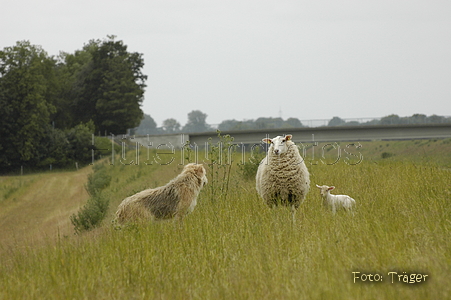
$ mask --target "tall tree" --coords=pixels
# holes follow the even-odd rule
[[[51,117],[54,122],[56,127],[61,128],[68,129],[81,123],[86,123],[90,121],[95,113],[94,105],[88,105],[93,102],[86,96],[87,101],[84,101],[86,92],[85,89],[85,80],[92,71],[92,55],[87,49],[96,47],[96,45],[87,45],[84,50],[78,50],[73,54],[62,52],[59,54],[56,70],[59,85],[57,101],[54,103],[57,109],[56,113]]]
[[[391,114],[391,115],[386,116],[380,119],[380,125],[394,125],[401,124],[401,119],[399,116],[395,114]]]
[[[45,137],[45,128],[50,124],[50,115],[56,111],[52,102],[55,98],[54,88],[55,82],[54,70],[55,62],[40,46],[31,45],[28,41],[22,41],[11,47],[7,47],[0,51],[0,105],[1,109],[0,126],[0,166],[6,168],[25,163],[35,164],[39,160],[38,145]]]
[[[206,131],[211,130],[210,126],[206,123],[207,114],[203,113],[199,110],[194,110],[189,113],[188,114],[188,119],[187,124],[183,127],[183,131],[186,132],[202,132]]]
[[[181,126],[179,122],[172,118],[170,118],[163,121],[163,128],[166,134],[167,133],[176,133],[180,131],[180,126]]]
[[[138,53],[129,53],[122,41],[115,41],[115,36],[109,36],[107,40],[101,41],[90,41],[83,49],[91,55],[91,59],[79,70],[86,75],[75,79],[74,84],[81,87],[76,93],[74,100],[75,119],[85,122],[93,120],[97,131],[117,134],[125,133],[127,129],[137,127],[143,118],[143,113],[140,107],[143,101],[146,76],[141,71],[144,65],[142,54]]]
[[[284,126],[285,124],[286,126],[284,127],[289,127],[298,128],[303,127],[302,123],[299,119],[295,118],[288,118],[285,122]]]
[[[266,117],[261,117],[257,119],[256,118],[255,124],[258,129],[277,128],[282,128],[284,123],[283,119],[279,117],[278,118]]]
[[[233,119],[234,120],[225,120],[221,122],[218,126],[218,129],[221,131],[225,131],[230,130],[239,129],[239,126],[241,122],[237,121]]]
[[[134,130],[136,135],[140,135],[153,134],[157,133],[157,125],[153,118],[150,115],[144,114],[144,118],[141,121],[140,125]]]
[[[339,117],[336,116],[334,117],[329,121],[327,126],[338,126],[345,125],[346,121],[342,119]]]

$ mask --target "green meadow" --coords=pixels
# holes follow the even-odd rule
[[[93,230],[79,233],[54,226],[55,235],[48,235],[39,242],[31,244],[18,238],[0,246],[0,299],[451,299],[451,140],[425,141],[392,141],[362,142],[359,146],[343,143],[306,149],[306,163],[311,175],[310,193],[296,214],[296,221],[292,222],[290,209],[283,207],[270,210],[256,194],[251,153],[236,149],[231,163],[225,158],[220,165],[211,163],[216,154],[197,153],[199,162],[204,162],[208,173],[209,183],[201,192],[195,210],[181,222],[168,221],[118,227],[113,222],[115,211],[122,199],[146,188],[163,185],[178,174],[186,162],[196,160],[194,151],[176,151],[160,155],[155,151],[141,151],[138,166],[135,151],[131,150],[123,158],[116,156],[112,165],[111,157],[98,162],[96,168],[105,170],[111,178],[110,185],[101,191],[103,197],[109,200],[108,214],[101,224]],[[39,179],[65,175],[48,172],[44,174],[3,177],[0,183],[0,204],[5,209],[17,204],[32,189],[37,192]],[[353,214],[340,211],[335,215],[325,209],[315,184],[335,185],[334,194],[348,194],[356,200],[357,206]],[[45,217],[47,204],[57,201],[75,201],[77,193],[65,200],[59,193],[56,199],[44,195],[35,209]],[[71,173],[83,173],[86,179],[92,168],[87,167]],[[3,222],[0,229],[9,226]],[[67,217],[66,227],[71,225]],[[77,202],[80,209],[84,203]]]

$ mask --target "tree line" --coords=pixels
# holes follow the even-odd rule
[[[401,117],[395,114],[391,114],[391,115],[383,117],[380,119],[375,119],[368,121],[364,122],[352,121],[346,121],[338,117],[334,117],[329,121],[327,126],[349,126],[372,125],[393,125],[416,124],[430,124],[451,123],[451,117],[440,116],[436,115],[427,116],[423,114],[415,114],[409,117]]]
[[[14,46],[6,47],[0,51],[0,171],[7,171],[18,166],[39,167],[50,165],[64,166],[74,162],[86,162],[92,159],[91,150],[95,148],[92,141],[92,133],[125,134],[127,129],[139,126],[143,117],[141,108],[147,76],[142,73],[144,61],[141,53],[127,52],[127,46],[121,41],[116,40],[114,35],[101,40],[91,40],[80,50],[70,53],[61,52],[58,56],[49,56],[41,46],[34,45],[27,41],[19,41]]]
[[[163,134],[182,133],[199,132],[214,131],[216,127],[214,128],[206,122],[207,114],[198,110],[194,110],[188,114],[188,121],[186,125],[182,127],[178,121],[172,118],[163,121],[162,127],[157,127],[157,125],[150,115],[144,115],[144,119],[136,129],[132,132],[137,135],[156,134]],[[451,117],[438,116],[436,115],[427,116],[423,114],[415,114],[409,117],[399,117],[396,113],[379,119],[375,119],[363,122],[355,121],[347,121],[339,117],[334,117],[328,121],[326,126],[354,126],[377,125],[391,125],[414,124],[428,124],[451,123]],[[221,131],[244,130],[271,129],[283,129],[309,127],[302,123],[298,118],[289,118],[285,120],[279,117],[274,118],[270,117],[261,117],[254,120],[247,120],[243,121],[231,120],[223,120],[216,128]]]
[[[294,128],[303,127],[302,122],[295,118],[290,118],[284,121],[282,118],[261,117],[256,120],[239,121],[233,120],[226,120],[219,124],[217,128],[214,128],[206,122],[207,114],[202,112],[199,110],[192,110],[188,115],[188,122],[182,127],[178,121],[172,118],[164,120],[161,127],[157,127],[156,123],[150,115],[145,114],[140,126],[132,130],[132,134],[140,135],[153,134],[191,133],[196,132],[200,132],[213,131],[217,129],[221,131],[234,130],[266,129],[273,128]]]
[[[184,133],[197,132],[204,132],[213,130],[211,126],[206,123],[207,114],[204,113],[199,110],[192,110],[188,115],[188,120],[186,124],[182,127],[180,123],[176,119],[172,118],[167,119],[163,121],[162,127],[157,127],[157,125],[153,118],[149,115],[145,114],[140,124],[137,128],[132,129],[130,133],[138,135],[155,134],[168,134],[184,132]]]

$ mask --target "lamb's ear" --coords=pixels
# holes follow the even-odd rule
[[[272,140],[268,138],[265,138],[261,140],[264,142],[269,144],[273,141]]]
[[[292,135],[286,135],[285,137],[287,141],[292,139]]]
[[[316,185],[316,186],[316,187],[320,188],[322,187],[317,184]]]
[[[332,186],[328,188],[328,190],[332,190],[336,188],[333,186]]]

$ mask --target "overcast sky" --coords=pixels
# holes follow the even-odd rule
[[[161,126],[163,119],[174,118],[184,125],[191,110],[200,110],[208,115],[206,123],[215,124],[228,119],[242,120],[263,117],[293,117],[303,120],[314,119],[378,117],[394,114],[409,116],[416,113],[446,115],[451,115],[451,1],[380,0],[374,1],[357,0],[353,1],[324,0],[316,1],[261,0],[257,1],[145,0],[95,0],[61,1],[8,0],[2,1],[0,48],[11,46],[18,41],[27,40],[36,45],[40,45],[51,55],[57,55],[61,51],[72,53],[92,39],[102,39],[109,35],[115,35],[127,45],[129,51],[143,53],[145,64],[143,72],[148,76],[143,111],[148,114]]]

